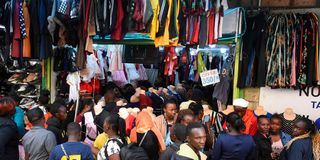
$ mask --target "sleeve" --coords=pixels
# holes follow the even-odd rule
[[[256,146],[257,146],[253,140],[251,136],[250,139],[251,137],[251,150],[247,158],[245,159],[250,160],[257,160],[256,155],[256,148],[257,150]]]
[[[47,136],[46,139],[45,143],[45,147],[47,152],[50,153],[56,145],[57,144],[55,135],[54,134],[50,132]]]
[[[57,159],[56,156],[57,152],[57,148],[55,147],[50,154],[49,159],[50,160],[56,160]]]
[[[290,148],[288,152],[288,160],[294,160],[303,159],[303,152],[302,154],[300,144],[297,144],[297,142],[293,142],[293,143]]]
[[[24,121],[24,112],[20,107],[16,107],[16,112],[13,119],[16,124],[18,129],[19,135],[21,138],[24,134],[25,132],[24,128],[25,130]]]
[[[103,132],[101,135],[100,133],[94,142],[94,147],[98,149],[99,151],[103,146],[104,145],[102,141],[102,138],[103,134],[102,136]]]
[[[49,125],[48,126],[47,130],[53,133],[55,137],[57,143],[58,141],[59,143],[59,130],[58,130],[55,128]]]
[[[215,144],[214,145],[214,149],[213,147],[212,153],[210,159],[211,160],[220,160],[222,147],[222,137],[220,134]]]
[[[4,157],[2,156],[6,153],[4,152],[5,150],[6,145],[11,139],[11,135],[15,135],[12,129],[8,126],[9,127],[2,127],[0,130],[0,140],[1,138],[0,147],[0,157]]]
[[[252,125],[250,127],[249,134],[253,136],[254,135],[256,134],[257,128],[257,120],[255,117],[252,121]]]
[[[253,138],[255,144],[255,148],[253,154],[254,152],[254,158],[257,160],[259,160],[260,154],[260,146],[261,144],[259,142],[258,137],[257,139],[254,135]]]
[[[116,140],[111,140],[109,141],[108,141],[106,149],[106,155],[109,156],[110,156],[114,154],[120,154],[120,147],[117,142]]]
[[[94,160],[93,153],[91,151],[90,147],[86,145],[86,154],[84,159],[87,160]]]

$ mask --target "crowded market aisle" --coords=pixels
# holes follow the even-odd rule
[[[41,99],[38,103],[44,107],[36,107],[26,111],[26,119],[22,119],[24,115],[20,113],[16,101],[10,97],[4,97],[0,99],[1,126],[1,156],[11,159],[63,159],[67,157],[71,159],[131,159],[135,157],[139,159],[216,159],[298,159],[317,159],[319,152],[319,134],[314,123],[310,120],[287,110],[280,114],[271,114],[260,108],[254,111],[248,108],[249,102],[243,99],[236,99],[226,109],[219,112],[216,106],[209,106],[204,97],[205,88],[195,83],[183,83],[176,86],[169,86],[174,94],[167,92],[165,88],[154,88],[150,83],[138,81],[136,88],[129,83],[123,87],[119,87],[112,82],[108,83],[104,97],[95,100],[87,98],[80,101],[80,107],[74,123],[74,105],[66,103],[58,97],[52,104],[48,103],[49,97],[45,95],[40,95]],[[161,112],[154,112],[152,105],[157,102],[162,108]],[[27,131],[25,134],[19,135],[19,130]],[[25,123],[26,127],[18,125],[20,123]],[[176,97],[186,97],[180,100]],[[147,90],[145,84],[150,85]]]
[[[259,5],[257,9],[229,5],[232,1],[222,0],[128,0],[0,0],[0,160],[109,160],[149,160],[207,160],[320,160],[320,127],[319,108],[320,84],[319,13],[318,9],[294,10],[264,8]],[[259,91],[250,95],[247,91],[253,88]],[[291,93],[299,93],[299,98],[291,97]]]

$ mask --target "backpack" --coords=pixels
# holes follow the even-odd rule
[[[146,132],[143,137],[141,141],[138,146],[136,143],[131,143],[126,146],[122,147],[120,151],[120,154],[121,160],[149,160],[149,158],[146,152],[141,146],[148,132]]]

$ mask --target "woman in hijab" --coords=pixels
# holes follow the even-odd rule
[[[147,111],[142,111],[137,115],[136,122],[136,127],[131,130],[130,138],[131,142],[140,143],[140,142],[145,134],[145,138],[141,146],[146,152],[150,160],[158,160],[159,158],[159,152],[161,152],[165,150],[166,149],[163,137],[159,130],[156,128],[153,122],[152,117]]]

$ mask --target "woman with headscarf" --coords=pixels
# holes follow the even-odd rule
[[[166,149],[163,137],[159,130],[156,128],[153,122],[151,115],[146,111],[142,111],[137,115],[136,120],[136,127],[131,130],[130,138],[131,142],[140,143],[145,133],[145,138],[141,146],[146,152],[150,160],[158,160],[159,156],[159,152],[161,152],[165,150]]]
[[[15,112],[15,108],[16,104],[14,100],[10,98],[4,98],[0,99],[0,159],[5,159],[10,160],[19,159],[19,154],[18,147],[19,141],[18,137],[19,137],[17,125],[15,123],[11,118],[14,114]]]

